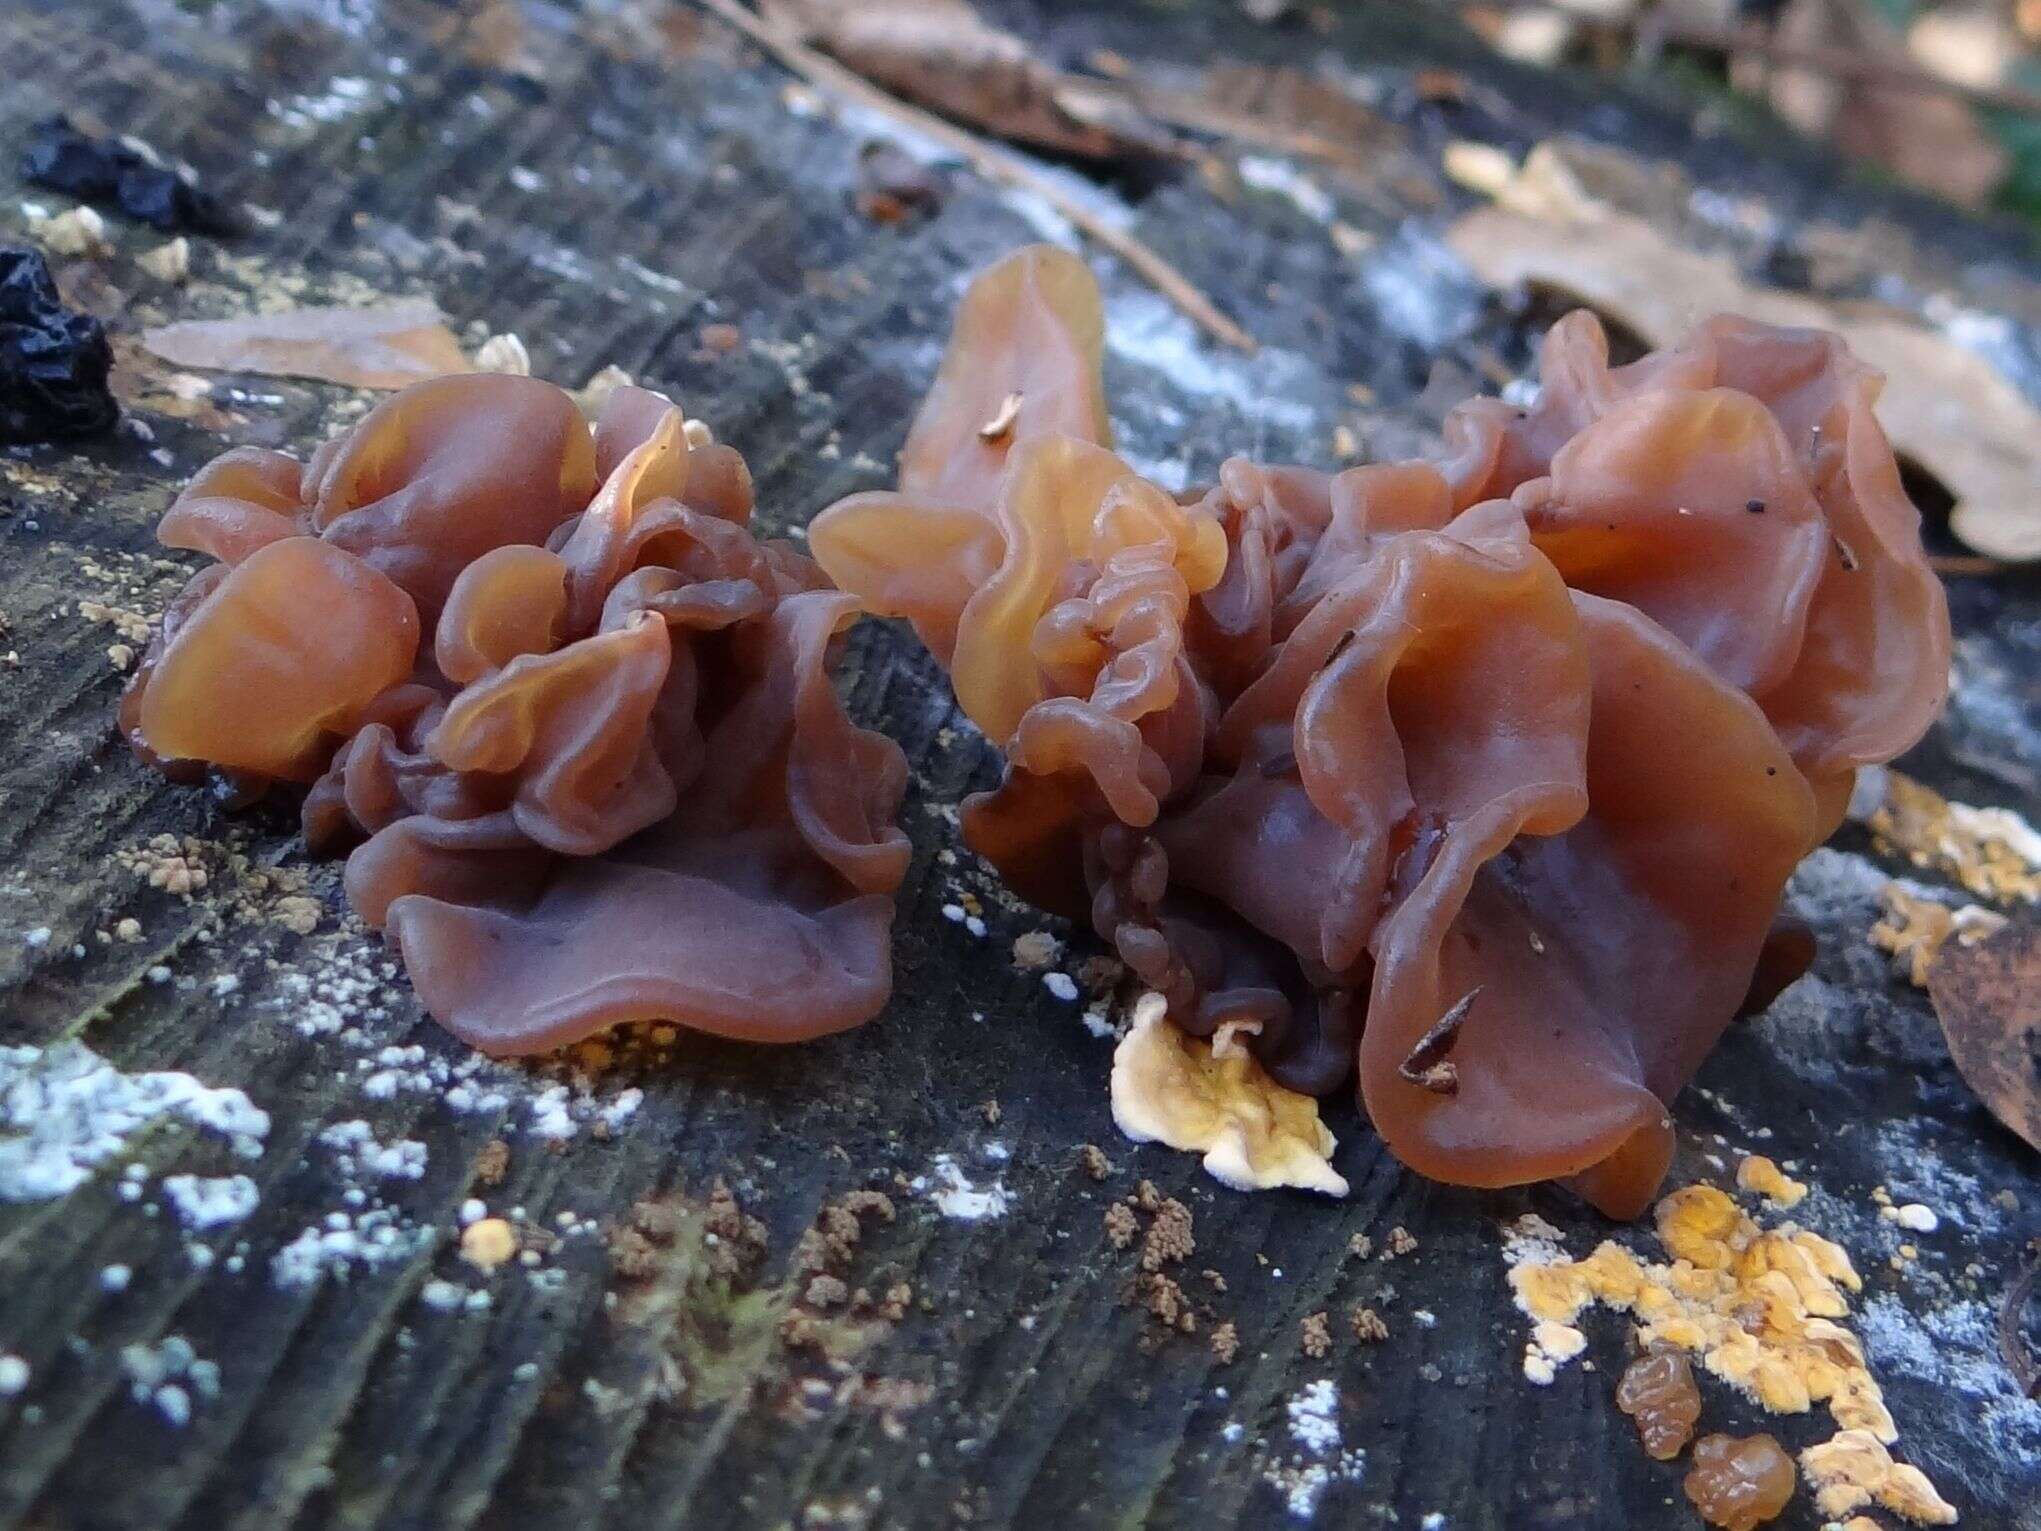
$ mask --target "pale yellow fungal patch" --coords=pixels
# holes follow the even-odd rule
[[[1838,1518],[1874,1503],[1919,1524],[1945,1525],[1957,1522],[1957,1510],[1941,1497],[1919,1468],[1894,1461],[1884,1444],[1867,1430],[1847,1429],[1828,1441],[1805,1449],[1800,1456],[1802,1468],[1815,1488],[1817,1508],[1827,1517]]]
[[[2041,833],[2010,809],[1980,809],[1944,798],[1926,785],[1888,768],[1883,774],[1883,800],[1871,810],[1866,821],[1880,847],[1900,852],[1916,865],[1951,875],[1972,893],[2001,902],[2041,902]]]
[[[2008,923],[2005,915],[1972,903],[1953,909],[1935,900],[1914,895],[1895,880],[1879,891],[1885,913],[1869,932],[1871,943],[1892,956],[1894,968],[1916,986],[1926,988],[1929,971],[1951,938],[1961,946],[1972,946],[2001,930]]]
[[[1791,1414],[1825,1405],[1839,1433],[1801,1456],[1809,1477],[1826,1489],[1819,1508],[1834,1521],[1872,1503],[1927,1524],[1947,1524],[1955,1516],[1919,1469],[1893,1462],[1886,1447],[1898,1434],[1858,1338],[1844,1325],[1863,1282],[1842,1247],[1790,1222],[1764,1228],[1718,1188],[1696,1185],[1671,1192],[1655,1208],[1655,1225],[1669,1258],[1662,1264],[1608,1240],[1581,1261],[1568,1257],[1559,1230],[1535,1215],[1519,1218],[1504,1229],[1503,1255],[1515,1304],[1534,1322],[1524,1353],[1523,1372],[1533,1383],[1548,1383],[1576,1347],[1578,1315],[1595,1304],[1627,1312],[1635,1319],[1637,1346],[1669,1345],[1695,1355],[1702,1369],[1773,1412]],[[1751,1159],[1739,1167],[1738,1184],[1777,1200],[1774,1178],[1804,1192],[1768,1160]]]
[[[1244,1046],[1232,1045],[1219,1057],[1209,1042],[1188,1035],[1165,1020],[1166,1005],[1160,995],[1148,994],[1136,1005],[1131,1026],[1116,1048],[1111,1077],[1111,1102],[1115,1122],[1129,1138],[1203,1154],[1203,1167],[1219,1181],[1242,1190],[1297,1187],[1343,1197],[1349,1185],[1329,1164],[1337,1140],[1321,1121],[1315,1100],[1274,1083]]]
[[[462,1259],[482,1270],[492,1270],[508,1261],[516,1254],[519,1242],[515,1231],[505,1219],[492,1217],[479,1220],[469,1225],[461,1232],[460,1247]]]
[[[1739,1188],[1757,1193],[1776,1206],[1789,1209],[1805,1198],[1809,1188],[1786,1175],[1774,1161],[1763,1155],[1750,1155],[1738,1164],[1737,1181]]]

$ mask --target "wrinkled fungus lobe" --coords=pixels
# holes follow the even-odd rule
[[[1490,1187],[1559,1176],[1609,1213],[1633,1216],[1651,1201],[1674,1147],[1667,1106],[1742,1006],[1769,999],[1808,957],[1800,932],[1773,925],[1786,876],[1840,818],[1856,767],[1892,757],[1920,735],[1941,703],[1950,658],[1946,608],[1872,407],[1879,381],[1830,336],[1717,318],[1680,347],[1613,369],[1595,320],[1575,314],[1548,337],[1535,409],[1476,400],[1451,418],[1443,457],[1325,473],[1230,459],[1203,493],[1169,495],[1114,454],[1101,390],[1099,293],[1077,258],[1036,246],[985,272],[965,296],[949,351],[905,445],[898,490],[851,496],[814,520],[810,547],[834,580],[879,613],[907,618],[948,670],[961,707],[1006,753],[1002,785],[964,804],[965,836],[1027,898],[1092,923],[1187,1032],[1244,1039],[1279,1083],[1324,1095],[1353,1074],[1377,1129],[1406,1163],[1445,1181]]]
[[[493,1054],[527,1053],[568,1043],[620,1022],[661,1018],[725,1036],[785,1042],[846,1028],[873,1016],[890,993],[889,922],[909,849],[895,822],[907,772],[897,746],[850,723],[826,674],[832,640],[858,610],[805,556],[749,532],[753,493],[743,460],[726,445],[690,445],[680,412],[660,395],[629,387],[612,394],[593,433],[566,392],[526,377],[479,375],[425,381],[394,396],[304,464],[279,452],[239,448],[204,468],[163,519],[161,540],[217,558],[175,599],[122,704],[122,725],[139,755],[177,775],[207,763],[247,783],[308,783],[303,824],[314,848],[353,847],[344,879],[353,906],[396,943],[425,1006],[456,1035]]]
[[[1687,1357],[1675,1349],[1662,1346],[1632,1360],[1621,1376],[1616,1393],[1617,1406],[1634,1421],[1646,1453],[1656,1460],[1671,1460],[1685,1448],[1701,1412],[1701,1400]]]
[[[1751,1531],[1781,1514],[1792,1497],[1797,1477],[1793,1461],[1773,1436],[1763,1433],[1744,1438],[1712,1433],[1695,1443],[1692,1467],[1682,1483],[1686,1496],[1704,1521],[1729,1531]]]

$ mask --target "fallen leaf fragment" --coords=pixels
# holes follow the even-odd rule
[[[1499,288],[1522,286],[1553,292],[1588,306],[1657,347],[1674,343],[1702,318],[1727,312],[1778,325],[1827,328],[1840,334],[1856,354],[1886,375],[1876,412],[1900,456],[1919,463],[1951,492],[1953,531],[1977,552],[2012,561],[2041,559],[2041,505],[2032,488],[2041,478],[2041,413],[1986,360],[1902,313],[1834,306],[1807,295],[1748,283],[1728,257],[1679,245],[1643,219],[1595,201],[1559,178],[1564,167],[1534,150],[1520,173],[1495,190],[1496,205],[1473,209],[1450,225],[1445,240],[1487,285]]]
[[[1251,334],[1222,312],[1191,281],[1144,242],[1062,185],[1034,162],[892,92],[848,66],[808,45],[788,26],[754,11],[740,0],[696,0],[698,4],[768,52],[810,84],[867,111],[873,111],[964,159],[982,177],[1039,197],[1091,240],[1116,255],[1203,330],[1223,343],[1252,356],[1259,347]]]
[[[985,21],[965,0],[770,0],[762,8],[765,19],[800,41],[821,49],[871,81],[904,98],[1007,139],[1089,159],[1114,160],[1167,153],[1167,140],[1127,102],[1123,92],[1060,70],[1036,58],[1022,39]]]
[[[1974,946],[1948,945],[1928,973],[1928,990],[1958,1071],[1994,1117],[2036,1149],[2041,1149],[2041,920],[2019,920]]]
[[[1175,91],[1148,91],[1142,98],[1148,108],[1183,126],[1327,161],[1366,178],[1396,167],[1405,151],[1407,132],[1356,97],[1336,80],[1298,66],[1222,63],[1207,69],[1201,94],[1188,98]]]
[[[1761,94],[1788,123],[1813,136],[1829,138],[1845,153],[1878,164],[1899,179],[1966,206],[1981,207],[2004,178],[2009,164],[2008,150],[1989,133],[1975,111],[1958,99],[1866,78],[1846,79],[1830,71],[1750,57],[1732,63],[1732,81]],[[1838,54],[1892,67],[1904,67],[1909,56],[1905,37],[1871,5],[1830,0],[1790,0],[1778,11],[1770,29],[1771,41],[1786,48]]]
[[[315,379],[354,387],[395,390],[428,378],[474,370],[431,303],[407,302],[372,308],[307,308],[222,320],[181,322],[144,331],[142,343],[151,353],[177,366]]]
[[[1210,1044],[1168,1023],[1163,998],[1150,993],[1137,1004],[1130,1029],[1115,1049],[1110,1098],[1116,1125],[1135,1142],[1158,1141],[1170,1147],[1202,1154],[1205,1169],[1224,1184],[1243,1190],[1296,1187],[1344,1197],[1349,1185],[1328,1162],[1337,1140],[1320,1120],[1316,1100],[1276,1085],[1247,1050],[1238,1047],[1217,1058]]]

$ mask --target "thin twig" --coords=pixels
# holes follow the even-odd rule
[[[1663,41],[1702,51],[1746,55],[1789,68],[1800,68],[1835,78],[1909,93],[1953,96],[1976,104],[2030,115],[2041,114],[2041,94],[2013,86],[1978,86],[1952,80],[1903,61],[1841,47],[1777,42],[1762,32],[1747,28],[1722,29],[1667,22],[1654,27],[1655,35]]]
[[[1996,1328],[2003,1359],[2022,1393],[2029,1398],[2041,1396],[2041,1365],[2023,1338],[2024,1314],[2041,1278],[2041,1257],[2036,1257],[2009,1287],[2002,1302]]]
[[[1192,320],[1221,342],[1252,355],[1259,347],[1251,335],[1220,311],[1192,282],[1153,249],[1128,232],[1111,226],[1019,155],[895,97],[834,60],[790,38],[736,0],[695,0],[696,4],[732,26],[810,84],[878,112],[931,139],[962,158],[985,177],[1038,196],[1090,238],[1123,260]]]
[[[1791,68],[1801,68],[1833,78],[1915,93],[1954,96],[1976,104],[2032,115],[2041,114],[2041,93],[2012,86],[1965,84],[1893,57],[1885,57],[1843,47],[1777,41],[1762,30],[1748,25],[1730,28],[1703,26],[1648,14],[1638,19],[1614,19],[1596,23],[1650,42],[1669,43],[1699,51],[1752,57]],[[1550,0],[1456,0],[1456,7],[1558,13],[1580,22],[1589,19]]]
[[[1935,572],[1946,577],[1989,576],[2012,572],[2022,566],[1984,555],[1929,555],[1928,562]]]
[[[1362,170],[1368,161],[1352,147],[1321,135],[1270,123],[1233,109],[1158,91],[1121,87],[1121,97],[1129,107],[1167,125],[1276,152],[1323,160]]]

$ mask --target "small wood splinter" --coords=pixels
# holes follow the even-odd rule
[[[1996,1331],[2005,1364],[2023,1395],[2029,1398],[2041,1397],[2041,1360],[2025,1343],[2022,1327],[2025,1311],[2041,1282],[2041,1259],[2036,1259],[2010,1286],[2001,1305]]]
[[[1421,1038],[1397,1069],[1401,1077],[1434,1093],[1444,1095],[1456,1095],[1459,1085],[1457,1067],[1443,1056],[1451,1047],[1461,1026],[1483,987],[1477,985],[1446,1011]]]
[[[978,433],[981,439],[990,442],[996,442],[1008,436],[1014,428],[1024,397],[1020,392],[1010,392],[1005,397],[996,413],[980,427]]]

